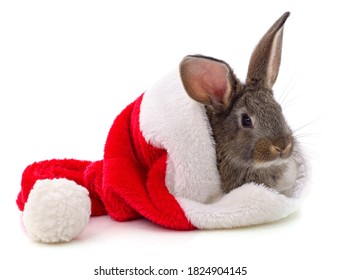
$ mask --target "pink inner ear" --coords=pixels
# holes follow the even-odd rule
[[[206,68],[201,78],[202,88],[215,102],[222,104],[226,104],[227,85],[227,73],[228,69],[221,63],[212,61],[208,61],[210,62],[206,64]]]
[[[181,78],[188,94],[195,100],[204,104],[218,104],[227,105],[227,96],[230,90],[228,84],[229,68],[224,63],[205,57],[186,57],[180,65]]]

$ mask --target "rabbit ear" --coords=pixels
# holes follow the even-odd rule
[[[223,61],[208,57],[202,56],[186,56],[180,64],[180,73],[183,84],[189,96],[200,103],[207,105],[212,105],[216,109],[223,109],[227,107],[236,88],[237,80],[231,68]]]
[[[250,60],[247,77],[246,84],[248,85],[255,86],[255,85],[271,89],[275,83],[279,70],[281,58],[282,41],[284,24],[290,14],[288,11],[279,18],[267,32],[260,41],[253,52]]]

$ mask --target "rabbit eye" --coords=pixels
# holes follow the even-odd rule
[[[249,116],[248,114],[242,114],[241,119],[242,126],[245,128],[250,128],[254,127],[252,125],[252,120]]]

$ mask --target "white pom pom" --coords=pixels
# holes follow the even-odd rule
[[[31,191],[25,206],[23,214],[23,223],[30,237],[37,241],[49,243],[62,242],[66,242],[71,240],[77,236],[84,228],[87,224],[89,220],[91,212],[91,202],[86,189],[72,181],[65,179],[56,179],[50,180],[38,180]]]

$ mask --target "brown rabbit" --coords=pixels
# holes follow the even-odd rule
[[[250,59],[246,83],[242,83],[237,79],[229,65],[223,61],[208,57],[198,55],[185,57],[180,65],[180,72],[185,89],[191,98],[205,105],[206,111],[212,130],[216,145],[217,164],[221,177],[223,191],[228,192],[248,182],[262,183],[269,187],[279,189],[284,175],[294,154],[295,139],[283,116],[281,106],[274,100],[272,88],[276,80],[280,66],[283,31],[284,24],[291,13],[287,12],[274,23],[257,45]]]

